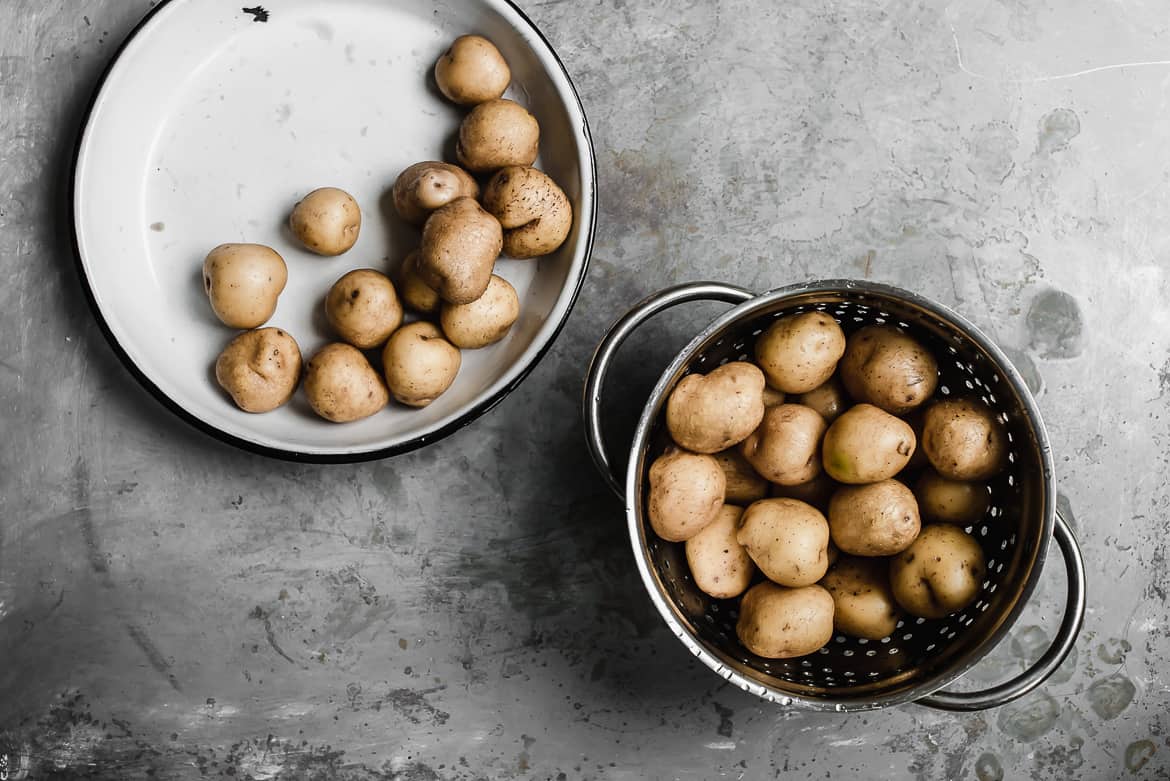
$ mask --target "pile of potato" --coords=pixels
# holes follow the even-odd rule
[[[538,156],[540,129],[536,119],[519,104],[501,97],[511,82],[511,71],[496,46],[481,36],[460,36],[436,63],[433,74],[440,91],[453,102],[473,107],[460,124],[456,153],[460,166],[440,161],[417,162],[400,173],[391,192],[398,216],[421,229],[420,246],[403,260],[395,283],[382,271],[362,267],[341,276],[324,297],[325,315],[335,340],[318,351],[305,365],[303,387],[311,408],[324,419],[341,423],[365,418],[384,408],[391,398],[410,407],[425,407],[450,388],[461,366],[461,350],[482,348],[504,339],[520,314],[520,302],[514,287],[492,271],[501,252],[516,259],[536,258],[557,250],[572,228],[572,207],[566,195],[550,177],[532,166]],[[285,261],[273,248],[255,244],[224,244],[210,251],[203,264],[204,287],[216,316],[228,327],[247,330],[228,343],[215,364],[216,380],[242,410],[257,413],[271,411],[290,400],[302,379],[302,356],[296,341],[282,329],[261,327],[272,315],[289,276]],[[323,256],[340,256],[352,248],[360,235],[362,216],[358,202],[342,189],[317,188],[296,204],[289,218],[289,228],[306,249]],[[422,318],[408,323],[404,305]]]
[[[750,652],[765,658],[790,658],[813,653],[830,641],[835,631],[874,641],[891,635],[901,615],[938,619],[969,606],[981,590],[986,568],[982,547],[963,529],[982,519],[991,502],[988,481],[1005,466],[1007,437],[1001,423],[982,401],[935,396],[939,375],[936,359],[922,344],[898,328],[882,324],[861,328],[848,337],[833,317],[816,311],[781,317],[756,339],[753,362],[728,362],[705,375],[691,374],[679,381],[666,402],[665,425],[674,443],[650,465],[647,511],[652,528],[664,541],[683,542],[693,581],[705,593],[720,600],[741,597],[736,635]]]

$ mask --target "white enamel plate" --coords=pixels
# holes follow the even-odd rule
[[[484,413],[519,383],[551,344],[569,313],[587,269],[595,216],[595,167],[589,131],[576,91],[554,51],[528,19],[506,0],[443,2],[408,0],[274,0],[243,10],[240,0],[168,0],[156,8],[125,43],[96,93],[77,151],[73,203],[78,263],[98,319],[121,357],[138,379],[176,413],[209,433],[248,449],[295,460],[352,461],[386,456],[430,443]],[[398,172],[419,160],[451,159],[452,140],[465,109],[447,103],[433,85],[432,65],[455,37],[473,31],[493,40],[509,62],[514,78],[507,96],[527,106],[541,125],[541,155],[536,164],[560,183],[575,207],[574,231],[558,252],[536,261],[500,259],[495,270],[518,289],[522,316],[502,343],[465,354],[453,388],[424,410],[392,405],[366,420],[338,426],[315,417],[300,390],[288,406],[255,416],[238,410],[213,380],[213,361],[235,333],[216,320],[201,287],[201,260],[212,247],[224,242],[253,242],[275,247],[288,264],[289,279],[270,324],[294,335],[306,360],[330,339],[323,317],[323,297],[336,278],[356,267],[390,271],[419,241],[418,231],[394,218],[387,194]],[[364,213],[357,246],[338,258],[321,258],[299,247],[285,228],[288,212],[302,195],[324,185],[353,193]]]

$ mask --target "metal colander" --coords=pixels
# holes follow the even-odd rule
[[[1075,641],[1084,614],[1084,568],[1074,536],[1055,510],[1055,479],[1049,442],[1033,398],[1004,354],[970,323],[945,307],[903,290],[867,282],[833,280],[783,288],[758,296],[742,289],[710,282],[670,288],[643,301],[612,327],[595,354],[586,383],[584,413],[590,449],[601,472],[625,503],[635,558],[649,595],[674,633],[700,660],[731,682],[770,701],[838,711],[869,709],[911,701],[950,709],[971,710],[999,706],[1039,686],[1060,665]],[[983,519],[966,529],[982,545],[988,572],[978,598],[964,610],[939,620],[905,617],[891,636],[874,642],[837,633],[826,647],[803,658],[768,660],[748,652],[736,638],[737,600],[716,600],[699,591],[691,578],[682,544],[665,542],[653,533],[645,514],[648,466],[669,443],[661,409],[678,380],[690,373],[706,373],[729,361],[751,360],[755,338],[778,317],[813,310],[833,315],[847,334],[867,325],[888,324],[901,328],[929,347],[940,366],[938,396],[977,399],[992,409],[1007,430],[1008,466],[990,482],[992,502]],[[601,390],[616,350],[638,325],[664,309],[693,300],[717,300],[738,304],[693,339],[665,370],[646,403],[634,436],[624,486],[613,473],[601,434]],[[1062,624],[1051,647],[1030,669],[1011,681],[981,692],[940,692],[1002,641],[1033,591],[1054,532],[1068,568],[1068,601]]]

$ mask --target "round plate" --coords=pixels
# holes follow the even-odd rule
[[[595,222],[595,164],[587,123],[576,92],[555,53],[531,22],[506,0],[446,3],[391,0],[274,0],[250,9],[222,0],[168,0],[153,10],[124,44],[96,92],[77,150],[73,184],[74,229],[79,267],[95,313],[112,344],[136,377],[174,411],[207,432],[247,449],[300,461],[356,461],[403,452],[436,440],[488,410],[520,382],[549,347],[568,315],[586,272]],[[514,77],[507,96],[527,106],[541,125],[541,156],[535,164],[559,182],[575,208],[574,230],[558,252],[532,262],[501,258],[495,272],[513,284],[521,298],[521,317],[502,343],[465,353],[453,387],[428,407],[417,411],[393,403],[369,419],[339,426],[315,417],[300,390],[286,407],[257,416],[239,411],[213,380],[214,359],[236,332],[218,323],[202,290],[201,267],[206,252],[222,242],[253,242],[275,247],[288,264],[289,279],[270,324],[294,335],[306,360],[331,339],[323,318],[323,297],[333,282],[350,269],[368,267],[390,272],[419,241],[418,230],[398,220],[386,196],[399,171],[419,160],[450,159],[455,131],[465,110],[442,99],[430,76],[434,62],[456,36],[474,31],[492,39],[508,61]],[[322,258],[302,249],[286,230],[287,215],[300,196],[322,185],[341,187],[354,195],[364,212],[360,237],[354,248],[338,258]]]

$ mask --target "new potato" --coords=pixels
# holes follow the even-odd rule
[[[383,368],[387,387],[397,401],[411,407],[425,407],[445,392],[453,383],[461,365],[461,355],[458,349],[444,338],[442,332],[433,323],[418,321],[404,326],[397,330],[385,344],[382,354]]]
[[[795,401],[814,410],[824,418],[827,423],[831,423],[849,407],[849,400],[839,380],[835,376],[813,389],[798,395]]]
[[[462,349],[477,349],[496,343],[505,337],[519,316],[520,306],[517,294],[512,285],[499,276],[492,275],[487,288],[481,297],[467,304],[443,304],[440,313],[440,322],[443,332],[451,343]]]
[[[473,105],[498,98],[505,92],[511,80],[509,66],[495,45],[489,39],[476,35],[465,35],[458,37],[436,63],[434,70],[436,83],[440,90],[449,100],[462,105]]]
[[[479,185],[472,176],[457,166],[437,161],[425,161],[413,165],[402,171],[396,180],[392,190],[392,196],[396,212],[405,220],[413,224],[422,224],[432,212],[459,197],[479,198]]]
[[[843,331],[832,317],[820,312],[809,312],[783,317],[776,321],[756,339],[755,360],[767,377],[769,386],[785,393],[806,393],[825,383],[833,373],[845,349],[846,341]]]
[[[916,541],[906,550],[890,561],[890,580],[892,592],[897,602],[906,612],[922,618],[937,619],[963,609],[978,597],[986,572],[986,565],[982,549],[974,539],[957,526],[946,524],[933,524],[924,528]]]
[[[359,269],[347,273],[335,282],[326,297],[325,306],[327,320],[337,335],[347,342],[361,349],[371,349],[382,345],[403,321],[403,310],[393,285],[387,277],[374,269]]]
[[[522,105],[506,99],[493,99],[479,104],[466,116],[460,126],[456,148],[456,156],[463,167],[474,173],[488,173],[510,166],[532,166],[538,155],[540,129],[536,119]]]
[[[870,404],[857,404],[837,418],[829,427],[822,444],[822,457],[825,470],[836,481],[849,484],[873,483],[893,477],[907,465],[916,446],[915,436],[910,426],[904,421]]]
[[[1000,472],[1006,460],[1006,437],[1002,425],[985,405],[966,399],[947,399],[932,404],[925,412],[923,430],[923,447],[932,466],[944,477],[954,480],[987,480]]]
[[[741,444],[741,452],[757,472],[771,482],[783,485],[795,485],[812,481],[820,472],[822,467],[816,454],[826,425],[824,419],[814,411],[800,404],[785,404],[767,408],[759,425]]]
[[[723,471],[713,456],[674,450],[657,458],[651,465],[649,471],[649,492],[647,510],[650,523],[656,534],[666,541],[677,542],[685,541],[701,531],[714,521],[724,504],[726,481]]]
[[[454,304],[468,304],[481,297],[488,287],[495,262],[502,248],[502,230],[498,221],[488,213],[472,198],[460,197],[434,211],[424,224],[419,255],[415,268],[423,282],[437,293],[444,301]]]
[[[736,534],[743,509],[726,503],[720,510],[715,520],[685,542],[685,553],[691,574],[698,588],[710,596],[720,599],[734,598],[744,592],[750,584],[755,568],[750,556],[736,538]]]
[[[289,334],[280,329],[270,327],[245,332],[235,337],[220,354],[214,367],[217,383],[228,393],[239,408],[247,412],[258,413],[268,412],[281,406],[291,398],[300,380],[302,359],[298,344]]]
[[[834,601],[834,626],[840,632],[864,639],[879,640],[890,635],[895,631],[898,619],[898,609],[889,584],[889,566],[885,560],[871,558],[842,557],[832,567],[820,583],[829,592]]]
[[[319,350],[308,362],[304,383],[305,394],[310,405],[317,414],[330,421],[340,423],[355,421],[369,416],[381,410],[388,402],[387,388],[361,351],[351,345],[342,343],[331,343]]]
[[[815,652],[833,638],[834,600],[822,586],[814,585],[797,588],[788,588],[765,581],[754,586],[742,597],[736,629],[737,636],[746,649],[760,657],[776,659],[799,657]]]
[[[823,515],[813,507],[797,500],[776,498],[756,501],[744,512],[736,538],[763,574],[777,584],[792,587],[808,586],[815,583],[823,577],[828,566],[827,547],[830,536],[829,527]]]
[[[287,267],[282,257],[274,250],[264,245],[252,244],[222,244],[210,251],[204,260],[202,273],[205,291],[215,314],[226,326],[239,329],[257,328],[268,320],[276,309],[278,298],[287,283]]]
[[[922,475],[915,485],[914,492],[923,517],[931,521],[956,524],[962,526],[973,524],[982,518],[989,506],[990,498],[986,484],[951,480],[943,477],[930,469]]]
[[[571,203],[563,191],[549,176],[537,169],[525,166],[509,166],[500,170],[491,178],[484,191],[483,204],[485,209],[499,220],[504,230],[503,252],[512,258],[525,259],[547,255],[561,246],[569,234],[572,224],[573,215]]]
[[[906,486],[896,480],[888,479],[875,483],[857,486],[846,486],[838,489],[830,501],[828,518],[833,541],[842,552],[862,556],[889,556],[904,550],[913,543],[921,527],[919,510],[913,494]]]
[[[744,506],[767,496],[769,483],[755,471],[738,450],[729,449],[714,455],[725,475],[726,480],[725,501]]]
[[[710,454],[724,450],[739,443],[755,430],[764,416],[762,394],[765,378],[758,368],[748,362],[731,362],[717,368],[705,375],[691,374],[680,380],[669,396],[666,407],[666,424],[673,440],[682,447],[693,452]]]
[[[938,367],[934,356],[916,340],[898,329],[887,325],[875,325],[860,329],[849,337],[845,351],[840,363],[840,375],[845,388],[855,401],[872,404],[892,414],[902,415],[920,405],[934,394],[938,381]]]
[[[312,191],[294,206],[289,219],[289,226],[293,234],[308,250],[324,256],[337,256],[349,250],[357,242],[362,221],[360,209],[356,201],[349,193],[335,187],[325,187]]]

